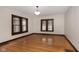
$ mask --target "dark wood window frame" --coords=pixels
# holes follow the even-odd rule
[[[54,19],[41,19],[41,31],[46,32],[54,32]],[[52,30],[48,30],[48,21],[52,21]],[[42,29],[43,23],[44,20],[46,23],[46,30],[44,30]]]
[[[12,31],[12,35],[15,35],[24,33],[28,32],[28,18],[23,17],[15,15],[12,14]],[[14,32],[14,23],[13,25],[14,21],[13,23],[14,19],[13,18],[18,18],[19,20],[20,25],[19,26],[19,30],[21,31],[17,32]],[[26,21],[26,30],[24,31],[21,29],[23,28],[22,25],[22,20],[25,19]]]

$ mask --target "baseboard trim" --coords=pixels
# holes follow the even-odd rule
[[[17,40],[21,38],[26,37],[32,35],[32,34],[33,33],[29,34],[16,38],[10,40],[0,43],[0,47],[9,43],[10,42]]]
[[[64,35],[65,38],[70,44],[74,49],[77,53],[78,51],[76,48],[66,36]]]
[[[64,36],[64,34],[54,34],[42,33],[33,33],[31,34],[42,35],[51,35],[60,36]]]

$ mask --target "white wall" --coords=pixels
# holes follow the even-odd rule
[[[69,40],[73,43],[75,47],[79,50],[79,7],[71,7],[67,12],[65,16],[66,16],[65,19],[65,34]]]
[[[37,33],[43,33],[56,34],[64,34],[64,14],[54,14],[56,15],[48,16],[44,16],[36,17],[38,18],[34,19],[33,24],[34,28],[33,26],[34,29],[34,32]],[[48,19],[46,18],[50,19],[54,19],[54,32],[42,32],[40,31],[41,23],[41,19]]]
[[[10,40],[14,38],[15,38],[26,35],[32,33],[33,30],[31,29],[32,27],[32,23],[33,17],[28,15],[26,15],[26,14],[16,10],[7,8],[8,7],[0,7],[0,42],[2,42]],[[11,33],[11,14],[13,14],[24,17],[28,18],[28,22],[29,28],[28,27],[29,31],[28,33],[25,33],[17,35],[12,36]]]

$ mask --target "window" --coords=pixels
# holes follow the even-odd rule
[[[42,19],[41,22],[41,31],[45,31],[52,32],[54,31],[54,22],[53,21],[55,20],[51,19]]]
[[[14,15],[12,15],[12,35],[19,34],[23,33],[28,32],[28,19],[26,18]]]

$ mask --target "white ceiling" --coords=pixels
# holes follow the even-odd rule
[[[39,10],[41,14],[39,15],[42,16],[51,15],[55,14],[64,13],[68,10],[69,6],[39,6]],[[14,8],[25,13],[32,15],[34,15],[34,11],[36,10],[35,6],[15,6],[11,8]]]

